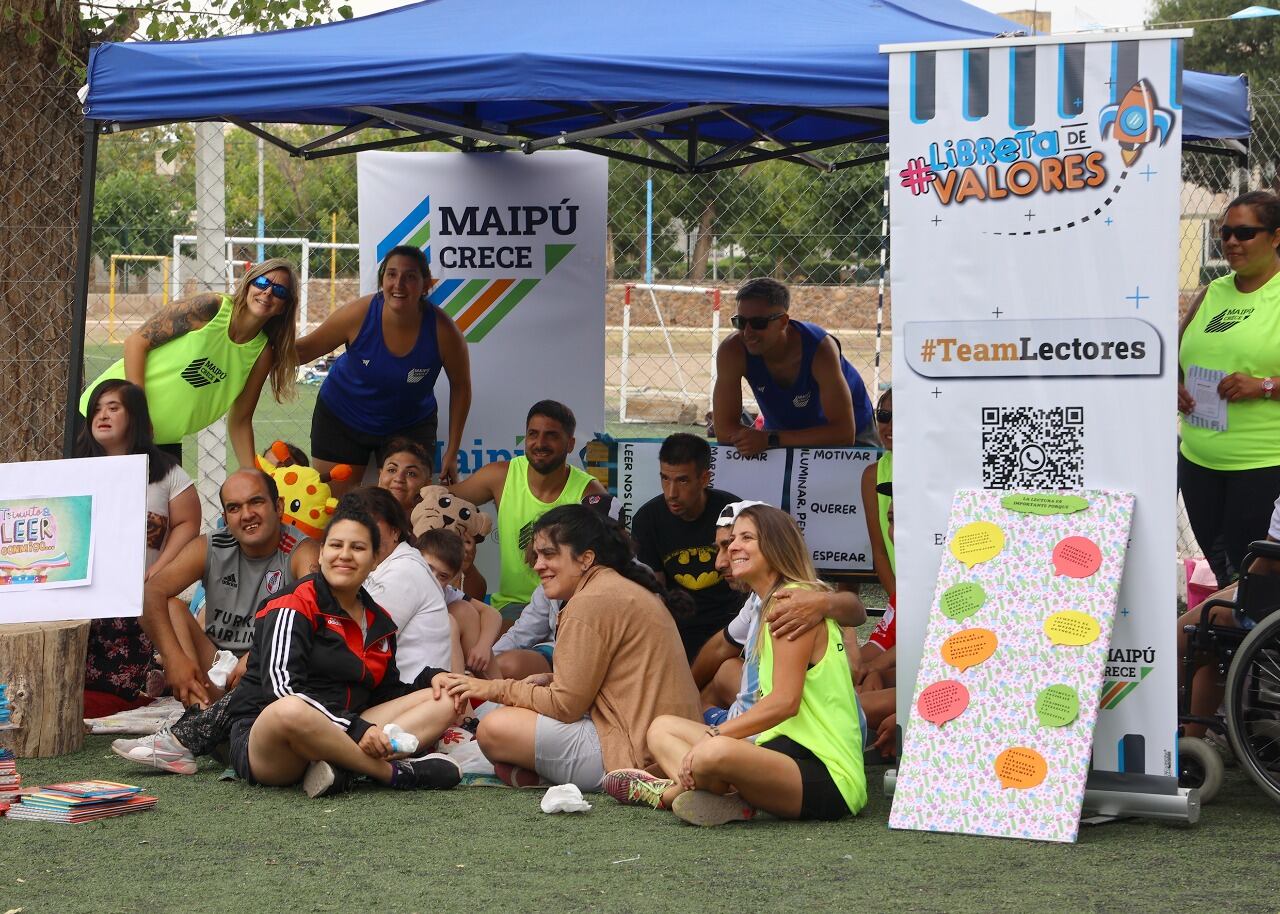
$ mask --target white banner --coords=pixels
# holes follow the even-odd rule
[[[1174,641],[1175,421],[1181,110],[1181,32],[1126,35],[1124,40],[1019,39],[988,42],[986,46],[930,45],[883,48],[891,54],[891,224],[894,321],[895,503],[899,623],[899,717],[905,720],[943,550],[948,508],[957,489],[1106,489],[1134,493],[1136,508],[1094,743],[1094,765],[1100,769],[1173,776],[1177,660]]]
[[[712,444],[712,486],[745,499],[760,500],[789,512],[803,531],[815,565],[820,572],[872,572],[872,557],[860,488],[861,472],[876,460],[880,451],[864,448],[817,448],[771,449],[752,457],[743,457],[732,447]],[[658,455],[662,441],[655,438],[617,441],[617,493],[630,517],[646,502],[661,494]]]
[[[608,160],[588,153],[567,151],[535,156],[461,154],[442,152],[365,152],[357,155],[362,292],[376,291],[378,262],[395,245],[410,244],[426,250],[436,282],[430,298],[457,322],[469,344],[473,393],[472,406],[459,454],[459,471],[465,476],[485,464],[521,455],[527,410],[537,400],[552,399],[566,404],[576,413],[579,448],[604,429],[604,259]],[[443,376],[436,392],[441,406],[436,460],[438,466],[448,428],[448,385]],[[492,583],[497,581],[497,551],[481,547],[481,569]]]

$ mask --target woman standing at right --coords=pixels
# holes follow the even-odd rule
[[[1197,404],[1185,380],[1194,367],[1227,373],[1216,386],[1216,395],[1227,402],[1225,429],[1217,430],[1182,420],[1178,482],[1194,535],[1223,587],[1239,575],[1241,562],[1250,542],[1266,537],[1272,507],[1280,491],[1280,342],[1280,255],[1280,199],[1268,192],[1254,191],[1239,196],[1228,207],[1220,227],[1223,256],[1235,272],[1210,283],[1192,304],[1180,327],[1178,409],[1189,415]]]

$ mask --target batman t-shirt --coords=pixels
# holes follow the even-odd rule
[[[746,595],[732,590],[715,569],[716,549],[715,541],[716,527],[721,510],[727,505],[740,500],[736,495],[709,487],[705,507],[697,519],[687,521],[673,514],[661,496],[655,497],[639,508],[632,523],[632,533],[639,559],[651,568],[663,572],[668,588],[681,587],[692,596],[697,611],[689,618],[676,620],[688,656],[692,659],[710,636],[728,624],[738,614]]]

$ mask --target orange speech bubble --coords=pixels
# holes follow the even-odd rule
[[[1063,575],[1075,578],[1086,578],[1097,572],[1101,563],[1101,553],[1096,543],[1084,537],[1073,536],[1065,538],[1058,543],[1053,550],[1052,559],[1056,575]]]
[[[995,761],[995,772],[1003,788],[1030,789],[1040,785],[1047,777],[1047,763],[1043,756],[1034,749],[1026,747],[1014,747],[1002,751]]]
[[[962,671],[979,664],[990,658],[996,650],[998,642],[995,633],[986,629],[974,628],[960,631],[947,638],[941,648],[941,658],[948,664]]]
[[[943,680],[934,683],[922,690],[917,702],[917,710],[922,718],[933,723],[940,725],[957,717],[966,710],[970,699],[969,692],[963,684],[955,680]]]

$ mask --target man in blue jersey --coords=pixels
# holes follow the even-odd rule
[[[785,284],[767,277],[749,280],[736,294],[736,312],[730,320],[736,331],[721,344],[716,355],[717,374],[713,402],[713,419],[718,442],[733,446],[746,457],[774,447],[877,445],[871,402],[861,377],[843,356],[838,341],[819,326],[789,317],[789,292]],[[749,384],[763,417],[763,429],[742,424],[742,380]]]

